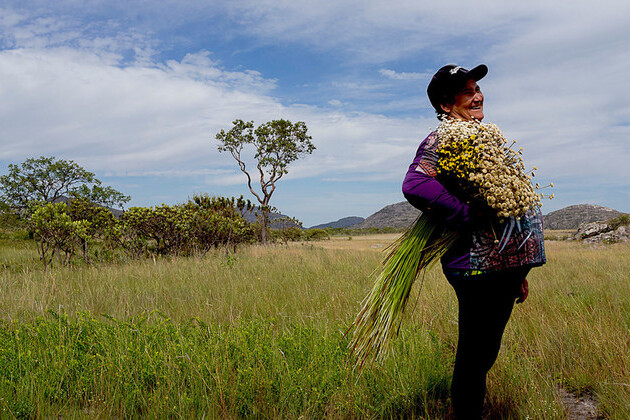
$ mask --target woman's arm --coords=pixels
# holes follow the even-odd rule
[[[521,303],[525,301],[527,299],[529,292],[528,282],[526,278],[524,278],[518,292],[516,303]]]
[[[437,133],[433,132],[419,146],[416,156],[409,168],[404,180],[402,187],[403,194],[410,204],[451,228],[457,229],[469,226],[471,219],[470,206],[449,192],[435,177],[438,157],[435,151],[437,147]]]

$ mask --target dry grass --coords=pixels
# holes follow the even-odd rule
[[[27,243],[0,244],[0,317],[5,323],[13,321],[26,326],[50,309],[68,314],[72,319],[80,310],[127,320],[157,310],[178,324],[196,317],[211,325],[256,331],[247,326],[260,321],[265,332],[257,343],[276,357],[276,333],[312,352],[319,337],[327,343],[337,343],[372,284],[371,275],[383,257],[382,251],[397,235],[373,235],[288,246],[243,249],[229,258],[219,253],[200,258],[161,259],[85,268],[55,269],[45,274],[39,267],[33,247]],[[499,359],[491,372],[488,393],[493,415],[516,418],[566,419],[558,386],[576,394],[591,394],[600,404],[600,416],[616,419],[630,419],[630,244],[591,246],[576,242],[552,241],[547,243],[548,264],[530,273],[530,298],[516,308],[508,327]],[[296,411],[260,411],[271,417],[314,417],[323,413],[333,417],[394,416],[438,416],[444,413],[445,395],[430,389],[431,380],[441,385],[437,388],[445,391],[457,339],[457,303],[452,290],[438,269],[427,272],[421,292],[415,286],[393,357],[381,368],[369,369],[361,381],[327,383],[327,375],[345,369],[341,358],[325,352],[339,351],[331,344],[317,350],[322,359],[307,368],[319,374],[318,384],[327,390],[317,396],[317,407],[326,406],[324,412],[309,403],[314,396],[298,386],[286,391],[288,400],[303,401]],[[297,380],[302,364],[283,368],[281,356],[277,364],[267,367],[265,381],[282,380],[284,373]],[[199,387],[186,390],[156,389],[182,401],[186,393],[207,388]],[[251,402],[259,407],[274,407],[271,399]],[[419,354],[434,354],[421,363],[416,362]],[[302,338],[300,327],[310,332]],[[252,385],[262,378],[251,376]],[[250,382],[241,384],[245,393]],[[436,353],[426,353],[427,349],[438,349]],[[186,415],[175,410],[172,415]]]
[[[568,229],[566,230],[545,230],[544,233],[545,240],[555,241],[562,240],[566,240],[571,238],[575,235],[576,231],[575,229]]]
[[[385,234],[362,235],[350,236],[333,236],[328,240],[314,241],[293,243],[289,246],[308,247],[313,246],[325,249],[346,250],[380,250],[386,248],[400,237],[403,233],[389,233]],[[545,230],[545,239],[552,241],[560,241],[573,237],[575,230]]]
[[[340,236],[334,236],[327,240],[294,243],[290,246],[305,247],[309,247],[311,246],[325,249],[340,250],[382,250],[386,248],[400,237],[402,233],[389,233],[387,234],[361,235],[344,237]]]

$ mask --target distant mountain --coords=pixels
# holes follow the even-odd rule
[[[287,219],[290,217],[280,213],[271,212],[269,215],[269,227],[276,229],[281,229],[292,226],[299,226],[294,222]],[[261,209],[257,207],[249,211],[245,211],[241,213],[242,217],[249,223],[254,223],[258,221],[257,211],[258,213]]]
[[[589,204],[579,204],[566,207],[550,213],[544,216],[544,225],[545,229],[578,229],[581,223],[587,223],[599,221],[606,221],[610,219],[615,218],[623,214],[623,213],[613,209],[601,206]]]
[[[314,229],[318,228],[322,229],[329,228],[344,228],[349,227],[361,223],[365,220],[363,217],[351,216],[350,217],[346,217],[333,222],[325,223],[310,227],[309,229]]]
[[[601,206],[588,204],[580,204],[566,207],[543,216],[545,229],[577,229],[581,223],[587,223],[597,221],[605,221],[617,217],[623,213],[613,209]],[[360,224],[351,226],[354,228],[367,228],[371,227],[384,228],[388,227],[395,228],[406,228],[416,220],[421,212],[405,201],[394,204],[385,207],[368,217]]]
[[[410,205],[407,201],[389,205],[380,210],[368,217],[360,224],[353,226],[353,228],[367,228],[372,227],[383,228],[387,227],[394,228],[405,228],[411,225],[417,218],[420,214],[420,211]]]
[[[117,209],[105,206],[101,207],[104,207],[111,212],[116,219],[118,219],[124,214],[124,210]],[[68,205],[70,200],[71,199],[65,196],[61,196],[52,201],[54,203],[63,203]]]

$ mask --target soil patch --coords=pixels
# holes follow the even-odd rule
[[[563,388],[559,387],[557,391],[562,402],[567,411],[568,418],[574,420],[587,420],[598,419],[598,402],[590,395],[586,394],[579,396],[566,390]]]

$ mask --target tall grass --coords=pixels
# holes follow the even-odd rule
[[[384,256],[376,249],[328,250],[309,246],[244,249],[229,257],[217,252],[202,258],[174,258],[42,271],[28,242],[15,249],[9,243],[0,243],[0,411],[0,417],[200,417],[341,418],[390,417],[443,418],[448,412],[448,390],[457,337],[457,308],[455,296],[437,268],[427,274],[422,292],[413,291],[399,337],[394,342],[392,353],[382,364],[369,365],[359,377],[346,367],[347,344],[342,337],[372,283],[370,275]],[[557,392],[559,386],[573,393],[593,395],[599,402],[601,415],[608,418],[630,418],[630,257],[630,246],[584,247],[577,243],[549,242],[548,249],[549,264],[530,273],[530,298],[516,308],[505,335],[502,352],[489,377],[489,414],[506,418],[565,419],[566,415]]]
[[[0,312],[3,318],[24,320],[41,314],[50,309],[70,314],[83,311],[124,319],[157,309],[178,323],[196,317],[208,323],[230,323],[238,319],[274,319],[302,323],[316,321],[326,326],[331,321],[345,319],[349,310],[365,289],[369,275],[381,257],[378,252],[350,252],[340,253],[313,248],[271,248],[253,247],[228,256],[218,252],[199,258],[171,258],[137,261],[116,265],[96,265],[77,269],[59,268],[45,273],[36,262],[17,273],[11,269],[0,272],[0,293],[7,298],[0,301]]]

